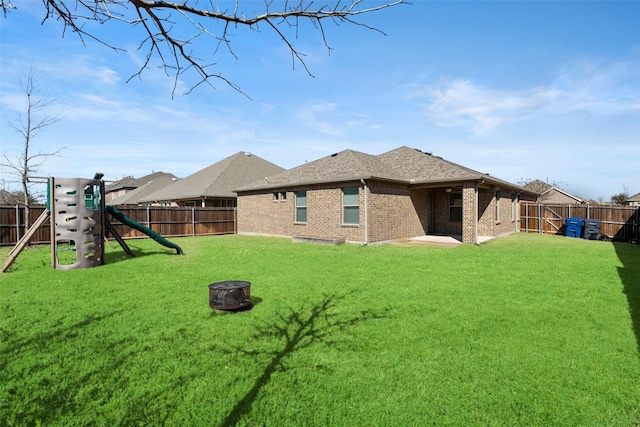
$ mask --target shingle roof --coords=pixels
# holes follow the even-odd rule
[[[126,188],[136,188],[133,183],[134,183],[135,179],[133,176],[128,176],[121,179],[111,183],[104,188],[107,193],[115,191]]]
[[[640,193],[638,193],[633,196],[629,197],[624,201],[628,202],[640,202]]]
[[[144,185],[160,177],[168,175],[167,173],[161,171],[152,173],[139,178],[135,178],[132,176],[128,176],[114,182],[106,186],[105,190],[107,193],[118,190],[126,188],[134,189]]]
[[[403,177],[375,156],[351,150],[345,150],[341,152],[302,165],[289,170],[252,183],[243,187],[241,189],[268,187],[281,187],[286,186],[312,184],[325,182],[348,181],[374,177],[402,181]]]
[[[373,178],[383,180],[402,182],[408,184],[424,184],[446,182],[459,182],[471,180],[485,180],[486,182],[510,188],[521,188],[515,185],[491,176],[409,147],[403,146],[380,155],[375,156],[351,150],[347,150],[310,162],[264,180],[239,188],[238,191],[248,191],[262,189],[288,187],[321,183],[348,181]]]
[[[550,190],[555,187],[551,185],[540,180],[536,179],[528,183],[523,186],[525,188],[539,193],[543,193]]]
[[[236,197],[235,189],[239,187],[258,180],[262,180],[267,176],[278,174],[285,169],[250,153],[242,151],[207,167],[158,191],[141,198],[141,202],[147,202],[191,199],[205,197]]]
[[[177,178],[172,174],[163,173],[154,179],[148,182],[125,194],[106,202],[107,205],[110,205],[139,204],[141,199],[177,181]]]

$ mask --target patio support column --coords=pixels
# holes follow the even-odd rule
[[[478,244],[478,183],[470,182],[464,184],[462,192],[463,211],[462,232],[462,243]]]

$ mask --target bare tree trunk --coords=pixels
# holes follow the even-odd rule
[[[44,129],[60,120],[59,115],[51,116],[42,113],[49,108],[54,101],[44,97],[34,97],[34,93],[37,87],[38,75],[38,70],[32,66],[25,78],[20,81],[22,90],[27,98],[27,105],[25,113],[17,114],[15,119],[3,118],[6,123],[21,136],[22,144],[20,155],[12,159],[4,152],[1,166],[9,170],[9,174],[14,175],[21,186],[25,213],[24,223],[26,232],[31,226],[30,215],[30,205],[34,198],[30,191],[29,176],[40,171],[45,158],[56,155],[66,147],[53,151],[46,152],[40,151],[33,153],[32,139]],[[12,142],[8,141],[7,146]]]

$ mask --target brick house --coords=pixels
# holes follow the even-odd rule
[[[349,242],[368,244],[431,234],[459,236],[463,243],[478,243],[481,237],[495,237],[519,231],[519,203],[521,199],[535,200],[537,193],[418,150],[403,146],[377,156],[351,150],[347,150],[316,160],[237,189],[238,199],[238,234],[290,236],[330,239],[342,238]]]

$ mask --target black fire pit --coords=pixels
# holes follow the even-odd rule
[[[234,310],[245,309],[251,307],[250,290],[251,283],[246,281],[225,281],[213,283],[208,286],[209,290],[209,304],[211,308],[221,310]]]

